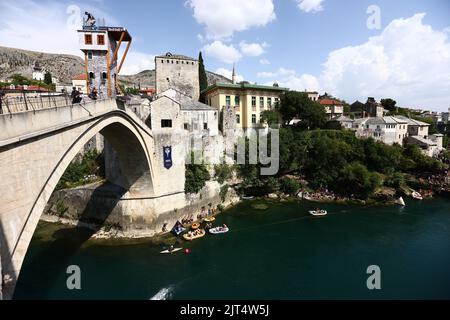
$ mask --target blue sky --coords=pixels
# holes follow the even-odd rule
[[[108,23],[126,27],[135,38],[124,73],[133,73],[153,67],[153,56],[169,51],[197,57],[199,50],[203,51],[207,69],[226,75],[230,75],[233,62],[241,79],[264,84],[276,82],[294,89],[327,91],[350,102],[372,96],[379,98],[391,96],[404,106],[423,107],[438,110],[447,110],[450,106],[450,1],[442,0],[257,0],[180,0],[122,1],[114,0],[76,1],[24,0],[13,3],[0,0],[0,45],[41,51],[78,54],[76,35],[67,25],[79,8],[79,12],[90,11],[97,17],[104,17]],[[380,9],[380,28],[369,29],[366,22],[372,15],[366,12],[372,4]]]

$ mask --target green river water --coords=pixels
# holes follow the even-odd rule
[[[318,205],[304,202],[271,202],[259,200],[244,202],[220,215],[215,224],[227,224],[232,231],[223,235],[210,235],[182,246],[190,249],[190,253],[179,252],[172,255],[160,255],[162,245],[150,244],[149,240],[84,240],[86,231],[45,223],[39,225],[28,251],[15,292],[15,299],[314,299],[450,299],[450,199],[435,199],[421,202],[408,202],[406,207],[368,207],[328,204],[320,206],[329,212],[328,216],[320,218],[309,216],[307,212]],[[81,290],[68,290],[66,286],[66,270],[68,265],[78,265],[81,270]],[[367,290],[367,268],[370,264],[381,267],[381,290]]]

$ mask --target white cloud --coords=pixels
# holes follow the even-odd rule
[[[406,19],[397,19],[392,21],[382,32],[379,36],[371,37],[367,42],[360,45],[347,47],[333,51],[329,55],[320,78],[322,86],[328,91],[345,99],[364,98],[368,96],[382,97],[392,97],[401,105],[427,107],[444,110],[450,106],[450,47],[447,34],[442,31],[433,30],[432,27],[423,23],[425,14],[421,13]]]
[[[318,12],[323,10],[322,3],[325,0],[297,0],[297,5],[299,9],[305,12]]]
[[[233,33],[246,30],[250,28],[264,26],[277,18],[275,16],[273,0],[229,0],[225,1],[209,0],[186,0],[186,5],[193,9],[193,15],[197,22],[205,26],[207,37],[211,39],[222,39],[231,37]]]
[[[269,78],[272,80],[265,83],[268,85],[272,85],[276,81],[280,86],[287,87],[294,90],[305,91],[319,90],[320,87],[318,79],[315,76],[307,74],[298,75],[296,71],[291,69],[280,68],[275,72],[259,72],[256,77],[263,78]]]
[[[259,62],[261,65],[269,65],[271,64],[269,60],[267,59],[260,59]]]
[[[241,41],[239,45],[241,51],[243,55],[252,57],[256,57],[261,55],[265,52],[264,48],[265,48],[269,45],[265,42],[261,44],[257,43],[248,43],[245,41]]]
[[[204,51],[206,55],[214,57],[223,62],[230,64],[234,63],[240,60],[242,57],[241,53],[232,45],[227,45],[217,40],[203,47],[203,51]]]
[[[154,60],[155,56],[139,52],[133,51],[128,54],[126,58],[120,74],[127,75],[133,75],[138,73],[144,70],[150,70],[154,69]]]
[[[65,5],[58,2],[45,2],[30,0],[13,2],[0,2],[0,46],[4,46],[35,51],[82,56],[79,46],[77,29],[81,27],[82,16],[85,10],[93,13],[97,19],[105,19],[106,24],[116,25],[120,25],[116,19],[100,9],[87,4],[79,4],[79,6],[69,5]],[[154,56],[149,55],[136,51],[132,45],[124,63],[121,74],[133,74],[154,67]],[[95,1],[98,5],[102,5],[102,0]],[[124,52],[124,44],[120,52]]]
[[[0,3],[0,19],[3,25],[0,29],[0,45],[10,47],[45,52],[66,53],[81,56],[81,52],[78,47],[78,36],[76,31],[68,27],[68,21],[69,16],[66,12],[66,6],[59,3],[45,3],[45,5],[34,1],[27,0],[23,1],[5,1]]]
[[[214,72],[216,73],[224,76],[228,78],[228,79],[232,79],[232,70],[231,70],[224,68],[219,68]],[[242,75],[236,74],[236,82],[239,82],[244,81],[244,77]]]

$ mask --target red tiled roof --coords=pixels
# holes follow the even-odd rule
[[[321,105],[343,105],[343,103],[337,100],[331,99],[323,99],[319,100],[319,102]]]
[[[85,80],[87,79],[86,74],[80,74],[76,76],[72,79],[75,80]]]

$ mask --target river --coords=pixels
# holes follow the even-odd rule
[[[318,218],[310,216],[306,213],[316,205],[305,202],[273,202],[258,200],[244,202],[220,215],[216,224],[226,223],[231,230],[228,234],[206,237],[184,245],[191,253],[180,252],[170,255],[160,255],[161,245],[149,244],[149,240],[85,240],[85,230],[69,228],[47,223],[40,223],[27,253],[15,293],[15,299],[356,299],[450,299],[450,200],[436,199],[420,202],[407,202],[407,207],[367,207],[330,204],[320,206],[329,212],[329,216]],[[68,290],[66,286],[66,267],[77,264],[81,270],[81,290]],[[367,267],[371,265],[378,265],[381,270],[381,290],[367,290]]]

